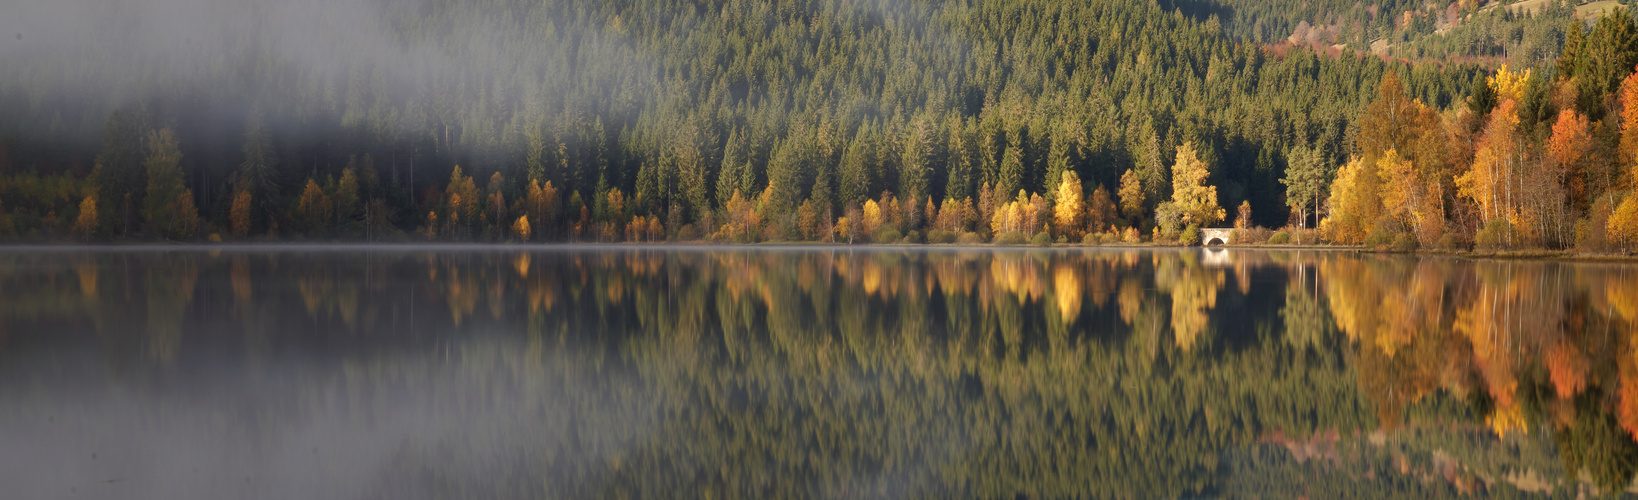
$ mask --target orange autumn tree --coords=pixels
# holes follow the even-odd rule
[[[1592,147],[1591,124],[1586,117],[1572,108],[1560,112],[1551,130],[1551,134],[1545,147],[1546,159],[1549,168],[1562,178],[1570,202],[1583,211],[1590,206],[1588,170],[1589,156]]]
[[[524,211],[532,225],[530,234],[545,236],[547,222],[552,220],[557,216],[558,192],[551,181],[547,181],[543,184],[538,180],[531,180],[526,194]]]
[[[303,229],[311,235],[322,233],[328,230],[328,224],[333,213],[331,200],[313,179],[309,178],[299,199],[297,210],[297,215]]]
[[[1095,233],[1099,233],[1111,228],[1117,219],[1117,209],[1107,189],[1100,185],[1093,193],[1087,204],[1087,231]]]
[[[1524,139],[1520,133],[1516,102],[1510,99],[1503,102],[1492,111],[1490,120],[1480,140],[1471,170],[1455,179],[1459,195],[1472,199],[1478,206],[1482,221],[1506,220],[1516,229],[1523,221],[1518,209],[1518,202],[1524,193],[1520,192],[1519,171],[1524,168],[1525,156]]]
[[[478,221],[483,200],[472,178],[463,174],[461,167],[458,165],[453,168],[450,180],[445,190],[445,200],[447,207],[443,220],[444,228],[443,233],[448,237],[458,239],[463,238],[470,234],[468,230],[472,224]]]
[[[1444,233],[1444,215],[1440,198],[1441,194],[1437,187],[1425,182],[1410,160],[1400,156],[1396,150],[1391,149],[1378,160],[1378,171],[1382,177],[1381,199],[1385,214],[1397,218],[1411,228],[1419,241],[1429,243],[1436,241]]]
[[[529,241],[532,233],[532,228],[527,214],[518,217],[511,226],[512,234],[520,241]]]
[[[1444,232],[1444,181],[1449,178],[1447,162],[1449,137],[1436,109],[1409,98],[1396,74],[1391,72],[1384,75],[1378,89],[1378,95],[1360,116],[1356,148],[1361,164],[1354,169],[1343,190],[1332,187],[1333,197],[1342,194],[1355,204],[1339,207],[1333,199],[1328,235],[1334,242],[1359,244],[1375,230],[1410,230],[1422,244],[1433,244]],[[1518,77],[1504,71],[1503,86],[1516,86]],[[1387,224],[1379,227],[1380,215],[1388,215]],[[1383,163],[1391,151],[1395,157],[1391,163]],[[1415,206],[1397,205],[1393,202],[1415,202]],[[1343,172],[1337,173],[1337,183],[1343,183]],[[1326,221],[1321,221],[1322,229],[1327,227]]]
[[[251,229],[252,196],[248,190],[241,189],[235,196],[230,209],[230,225],[232,233],[238,237],[244,237],[248,235]]]
[[[1638,73],[1633,73],[1622,82],[1620,93],[1623,106],[1622,117],[1622,132],[1620,144],[1620,162],[1627,167],[1627,186],[1629,191],[1610,216],[1607,225],[1611,239],[1620,244],[1630,247],[1638,247]]]

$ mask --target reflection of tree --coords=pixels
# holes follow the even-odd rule
[[[149,339],[147,350],[150,357],[163,363],[173,360],[181,342],[184,314],[193,298],[200,271],[191,260],[159,258],[148,264],[144,281],[147,306],[146,320]]]
[[[1287,343],[1298,349],[1323,349],[1326,345],[1333,328],[1330,312],[1315,292],[1312,279],[1317,278],[1318,273],[1313,271],[1306,265],[1298,265],[1286,289],[1284,304],[1279,312],[1285,332],[1284,337]]]
[[[1219,493],[1222,451],[1277,436],[1304,436],[1417,422],[1431,395],[1444,391],[1476,413],[1444,412],[1440,418],[1488,419],[1513,440],[1520,421],[1553,434],[1571,471],[1587,471],[1604,484],[1631,477],[1633,449],[1625,408],[1635,363],[1632,271],[1566,265],[1401,259],[1338,253],[1236,253],[1235,282],[1253,288],[1226,287],[1226,269],[1204,266],[1197,254],[1093,251],[785,250],[680,251],[637,249],[525,253],[230,254],[223,258],[151,257],[130,273],[114,258],[98,257],[90,268],[0,255],[0,325],[17,336],[41,317],[109,317],[110,339],[124,318],[147,317],[149,364],[191,355],[195,322],[244,333],[245,356],[257,360],[289,351],[320,357],[292,407],[390,410],[382,398],[406,387],[435,394],[432,412],[474,422],[444,440],[404,446],[394,465],[436,471],[429,492],[539,495],[541,483],[563,496],[1168,497]],[[1247,341],[1213,321],[1254,315]],[[503,464],[516,482],[490,483],[478,464]],[[84,293],[88,272],[101,300],[93,306]],[[1284,287],[1267,275],[1288,270]],[[1356,343],[1328,334],[1333,324]],[[231,303],[231,318],[212,317]]]
[[[1189,350],[1197,343],[1198,337],[1210,327],[1208,311],[1216,306],[1218,292],[1227,282],[1222,269],[1209,269],[1200,265],[1198,253],[1184,252],[1175,256],[1156,254],[1156,268],[1155,277],[1158,287],[1169,292],[1172,304],[1171,315],[1171,328],[1176,344],[1184,350]]]
[[[1552,432],[1564,455],[1568,474],[1591,473],[1600,488],[1625,488],[1637,466],[1623,464],[1638,435],[1638,388],[1638,358],[1628,354],[1637,340],[1626,328],[1629,323],[1621,309],[1627,284],[1634,282],[1631,271],[1618,267],[1570,266],[1552,263],[1511,261],[1462,262],[1368,257],[1322,259],[1320,268],[1330,306],[1339,327],[1357,341],[1361,388],[1377,407],[1379,420],[1388,427],[1397,425],[1407,408],[1436,391],[1446,390],[1468,401],[1472,409],[1496,435],[1503,436],[1539,425]],[[1626,429],[1629,434],[1609,443],[1611,429]]]

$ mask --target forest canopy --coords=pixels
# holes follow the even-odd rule
[[[631,2],[292,2],[165,0],[107,8],[29,1],[0,26],[14,35],[0,41],[0,153],[0,237],[23,240],[366,239],[655,241],[664,239],[901,241],[1020,238],[1176,241],[1190,223],[1168,224],[1160,209],[1174,199],[1174,164],[1189,144],[1191,194],[1211,192],[1226,224],[1304,229],[1336,216],[1333,181],[1350,158],[1375,162],[1383,151],[1362,137],[1413,134],[1438,151],[1395,149],[1417,173],[1422,214],[1400,214],[1405,226],[1376,230],[1471,242],[1492,217],[1463,211],[1482,202],[1457,188],[1498,108],[1517,114],[1519,144],[1544,151],[1547,131],[1565,108],[1587,119],[1587,153],[1619,141],[1617,86],[1637,62],[1631,20],[1624,12],[1565,38],[1565,52],[1498,93],[1495,60],[1400,58],[1247,34],[1259,10],[1238,3],[1017,0],[986,2],[815,1]],[[1553,213],[1552,246],[1573,242],[1575,221],[1598,215],[1585,200]],[[1375,122],[1369,106],[1389,98],[1416,106],[1415,132],[1399,121]],[[1595,195],[1622,192],[1623,168],[1604,164],[1596,173]],[[1586,25],[1562,5],[1553,3],[1556,30]],[[1462,4],[1447,24],[1486,18],[1482,6]],[[1290,12],[1262,17],[1265,30],[1305,22]],[[1310,25],[1338,12],[1318,1]],[[1381,37],[1380,11],[1360,26]],[[1524,154],[1519,161],[1545,162],[1546,154]],[[1620,200],[1605,197],[1618,219]]]

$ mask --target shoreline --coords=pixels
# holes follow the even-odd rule
[[[538,243],[498,242],[313,242],[173,243],[159,242],[80,244],[40,243],[0,243],[0,252],[81,251],[242,251],[297,250],[320,251],[375,250],[393,251],[442,250],[478,250],[489,251],[514,250],[675,248],[744,249],[885,249],[892,248],[1028,250],[1122,249],[1203,249],[1349,251],[1361,253],[1395,254],[1495,260],[1553,260],[1583,262],[1638,262],[1638,255],[1614,253],[1583,253],[1570,250],[1518,250],[1496,251],[1426,250],[1397,252],[1352,245],[1247,245],[1241,244],[1208,246],[1139,244],[1083,245],[1079,244],[1021,245],[921,243],[853,244],[818,242],[719,243],[704,241],[676,242],[560,242]]]

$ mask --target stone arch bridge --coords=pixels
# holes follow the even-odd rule
[[[1227,244],[1230,240],[1230,236],[1234,228],[1200,228],[1202,246],[1222,245]]]

